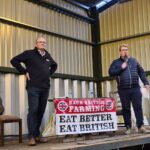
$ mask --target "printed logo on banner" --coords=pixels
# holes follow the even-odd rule
[[[112,110],[114,106],[113,107],[113,103],[112,100],[106,100],[106,109],[108,110]]]
[[[64,101],[60,101],[58,104],[58,108],[61,112],[65,112],[67,110],[68,106],[68,104]]]

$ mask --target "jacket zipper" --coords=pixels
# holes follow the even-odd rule
[[[120,76],[118,76],[118,81],[120,86]]]
[[[131,89],[132,81],[131,76],[131,72],[129,68],[130,66],[130,64],[128,64],[128,69],[130,82],[130,87]]]

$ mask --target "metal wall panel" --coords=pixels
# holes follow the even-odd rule
[[[12,19],[14,19],[16,15],[15,8],[16,10],[16,0],[0,0],[0,16]]]
[[[14,98],[15,99],[16,99],[18,103],[17,102],[18,106],[15,107],[13,104],[14,109],[17,109],[18,110],[15,115],[19,115],[23,120],[22,121],[22,130],[23,134],[26,134],[28,130],[27,129],[27,118],[28,108],[28,104],[26,92],[25,88],[26,86],[26,80],[24,75],[20,75],[22,76],[15,76],[16,80],[16,84],[17,83],[15,87],[15,90],[16,88],[18,92],[15,97],[12,97],[12,102]],[[13,84],[12,86],[14,86]]]
[[[137,35],[135,34],[146,32],[150,30],[150,20],[149,16],[150,12],[150,1],[148,0],[132,0],[132,1],[124,3],[118,3],[110,8],[101,13],[100,13],[99,17],[100,21],[100,31],[101,41],[105,41],[114,39],[131,35]]]
[[[3,66],[10,66],[10,64],[8,60],[10,60],[14,54],[14,53],[13,49],[15,48],[14,42],[15,44],[15,38],[14,40],[15,34],[15,27],[3,24],[4,23],[0,23],[0,65]]]
[[[24,0],[0,0],[0,17],[2,17],[16,21],[33,26],[46,30],[61,34],[67,35],[72,37],[81,39],[90,42],[91,40],[90,34],[91,34],[90,24],[82,21],[76,18],[72,18],[72,17],[62,13],[52,10],[46,8]],[[65,28],[68,26],[70,28]],[[77,34],[80,33],[80,36]],[[80,24],[78,23],[79,21],[80,23]],[[62,3],[61,1],[60,4]]]

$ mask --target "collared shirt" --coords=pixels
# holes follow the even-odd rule
[[[44,51],[42,51],[38,49],[39,54],[42,56],[43,56],[47,53]]]

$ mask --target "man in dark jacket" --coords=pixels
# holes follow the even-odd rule
[[[121,100],[122,106],[123,116],[125,124],[125,125],[127,129],[125,133],[130,135],[132,126],[131,121],[131,104],[132,102],[133,109],[135,114],[137,127],[139,132],[145,133],[146,131],[143,125],[143,119],[142,100],[142,95],[140,90],[139,81],[139,76],[147,90],[149,90],[149,83],[147,79],[143,69],[140,65],[135,58],[129,57],[128,47],[126,44],[122,44],[119,49],[120,53],[120,58],[117,59],[113,61],[109,69],[109,75],[111,76],[115,76],[117,81],[118,87],[118,92]]]
[[[28,132],[29,140],[28,145],[32,146],[35,145],[40,142],[47,142],[46,138],[39,137],[40,135],[40,127],[43,116],[46,106],[49,93],[50,83],[50,75],[51,75],[55,72],[57,68],[57,64],[46,50],[46,42],[45,38],[41,37],[38,37],[36,41],[35,48],[31,50],[27,50],[11,59],[11,63],[21,74],[25,74],[26,76],[26,87],[28,95],[28,106],[29,104],[27,120],[28,128],[29,134]],[[22,66],[21,63],[25,63],[25,67]]]

